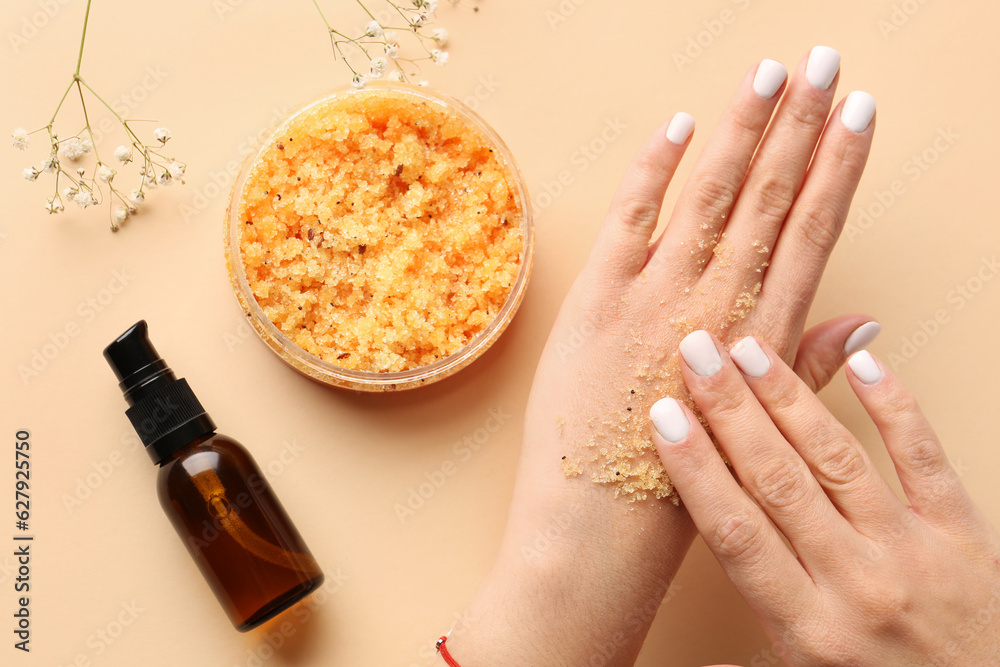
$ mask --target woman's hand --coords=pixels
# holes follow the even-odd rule
[[[821,387],[845,360],[845,341],[870,319],[860,314],[836,319],[803,334],[803,326],[821,276],[842,227],[868,155],[874,129],[874,102],[865,93],[855,93],[832,112],[840,58],[834,50],[817,46],[787,81],[784,66],[768,60],[748,71],[697,161],[663,233],[651,244],[666,188],[690,140],[694,121],[681,113],[655,131],[626,173],[587,262],[562,307],[539,364],[527,408],[522,454],[501,552],[448,644],[460,664],[586,665],[597,655],[604,666],[633,664],[654,614],[696,533],[685,511],[661,497],[671,490],[652,444],[645,415],[655,399],[683,388],[676,358],[677,342],[694,329],[708,328],[726,341],[753,333],[769,341],[813,389]],[[877,324],[855,335],[853,343]]]
[[[762,623],[778,652],[790,665],[1000,665],[1000,537],[972,503],[912,395],[866,351],[849,359],[849,383],[880,431],[908,501],[900,501],[876,469],[863,447],[829,412],[772,348],[747,337],[729,351],[707,332],[699,331],[682,340],[683,372],[687,387],[752,500],[742,491],[694,414],[669,397],[651,409],[658,452],[698,530]],[[794,553],[780,539],[786,537]]]

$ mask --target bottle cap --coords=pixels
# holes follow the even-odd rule
[[[119,385],[129,406],[126,414],[155,463],[160,464],[174,452],[197,438],[213,433],[216,426],[190,388],[186,380],[176,378],[149,340],[147,323],[142,319],[106,347],[103,353],[119,381]]]

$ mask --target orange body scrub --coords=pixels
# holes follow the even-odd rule
[[[402,92],[374,89],[333,97],[295,116],[273,136],[250,169],[237,207],[240,225],[239,249],[247,281],[261,310],[279,330],[301,348],[327,362],[352,370],[380,372],[402,371],[425,366],[456,352],[492,323],[510,295],[524,260],[523,215],[514,177],[483,131],[446,107]]]

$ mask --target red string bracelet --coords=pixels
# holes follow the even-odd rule
[[[452,657],[448,651],[445,644],[448,636],[446,635],[439,638],[436,644],[437,649],[449,667],[461,667]]]

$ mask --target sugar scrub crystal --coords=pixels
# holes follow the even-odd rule
[[[250,170],[238,205],[241,224],[240,249],[248,283],[263,312],[282,333],[307,352],[346,369],[377,372],[402,371],[424,366],[456,352],[495,320],[515,284],[523,257],[522,211],[514,174],[482,130],[444,105],[398,89],[380,88],[335,95],[295,116],[275,134]]]

